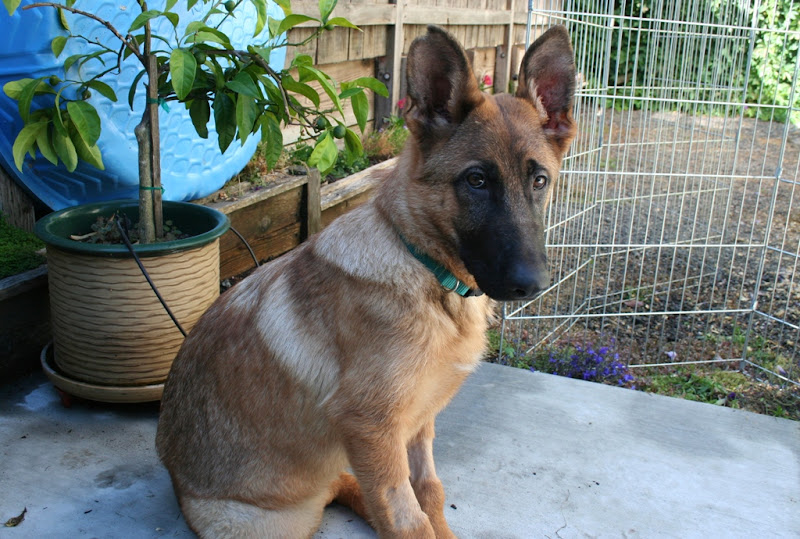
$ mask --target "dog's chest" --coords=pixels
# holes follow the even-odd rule
[[[427,326],[429,330],[420,332],[425,336],[420,348],[414,351],[417,356],[417,366],[409,381],[409,398],[406,402],[405,414],[411,429],[417,428],[431,419],[451,400],[466,378],[478,365],[485,352],[486,341],[485,334],[488,309],[485,301],[475,297],[476,305],[464,311],[458,319]]]

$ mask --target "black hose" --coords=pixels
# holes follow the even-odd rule
[[[187,333],[182,327],[168,306],[150,277],[147,271],[141,262],[138,256],[135,252],[126,232],[121,225],[119,219],[115,220],[117,227],[126,246],[139,267],[142,273],[155,294],[167,313],[183,336],[186,337]]]
[[[136,262],[140,270],[158,299],[161,303],[165,310],[184,337],[188,335],[176,318],[168,306],[141,262],[132,245],[125,230],[120,223],[120,219],[116,219],[115,222],[125,245]],[[232,227],[229,228],[245,245],[254,261],[256,268],[260,266],[259,262],[252,248],[243,236],[236,230]]]
[[[230,230],[242,241],[248,250],[251,256],[254,261],[256,267],[261,266],[253,250],[242,234],[241,234],[234,228],[230,225]]]

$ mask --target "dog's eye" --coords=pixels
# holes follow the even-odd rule
[[[486,178],[483,172],[478,170],[474,170],[467,173],[466,180],[470,187],[474,189],[482,189],[486,187]]]
[[[547,185],[548,179],[545,175],[540,174],[534,177],[532,184],[534,190],[541,190]]]

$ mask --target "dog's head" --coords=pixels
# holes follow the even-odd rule
[[[460,261],[467,274],[465,282],[473,280],[481,290],[494,299],[511,300],[530,298],[550,284],[544,242],[544,216],[561,163],[575,133],[572,111],[575,82],[575,67],[568,32],[562,27],[553,27],[532,44],[522,59],[517,94],[492,96],[481,92],[463,49],[448,33],[432,25],[427,34],[413,41],[408,56],[408,90],[410,104],[406,112],[406,122],[413,136],[407,153],[417,165],[409,166],[416,193],[425,202],[413,205],[414,221],[447,246],[444,257]]]

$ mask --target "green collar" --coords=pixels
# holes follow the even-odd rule
[[[461,282],[448,270],[441,264],[411,244],[401,235],[401,239],[408,249],[410,253],[428,269],[432,272],[445,290],[454,292],[463,297],[481,296],[484,293],[478,289],[471,289],[465,284]]]

